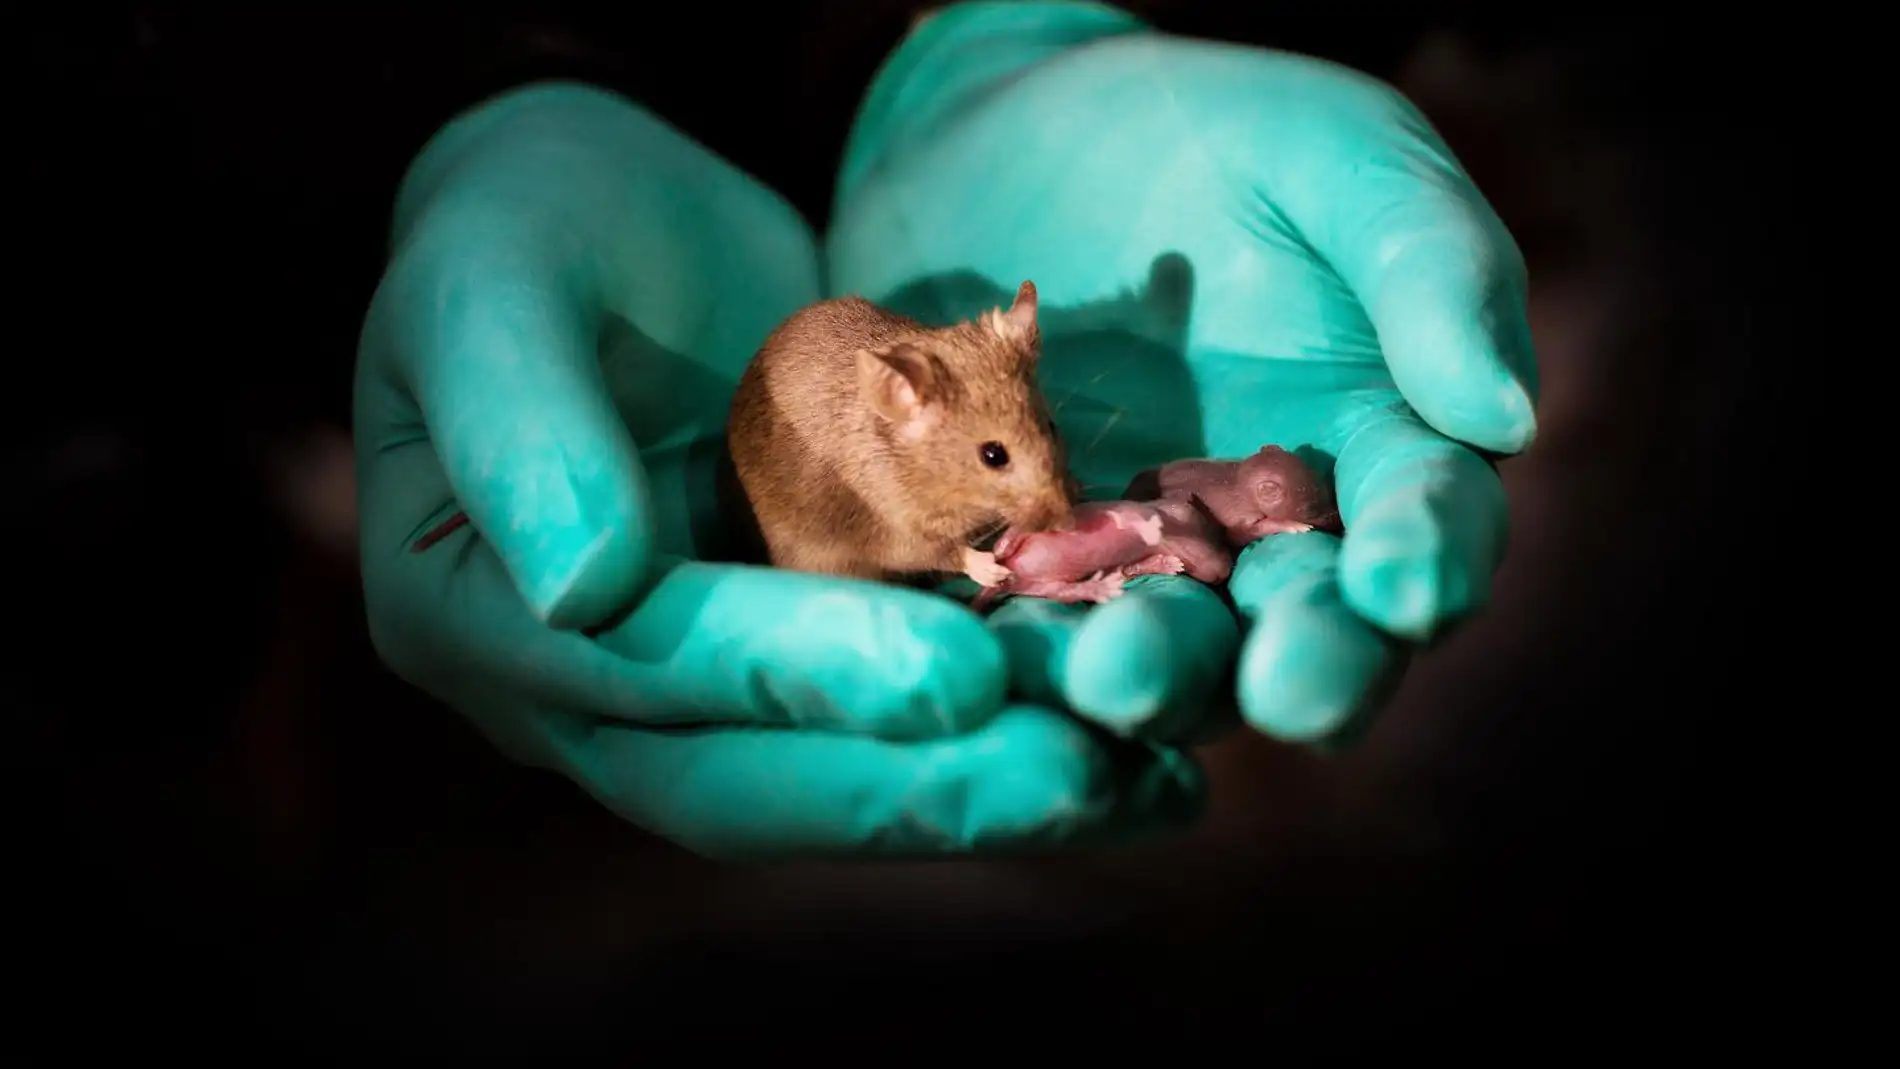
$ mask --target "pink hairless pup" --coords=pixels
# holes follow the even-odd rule
[[[1236,461],[1197,459],[1181,460],[1138,474],[1123,495],[1136,501],[1188,495],[1199,500],[1237,549],[1268,535],[1316,530],[1338,531],[1340,517],[1331,491],[1306,462],[1278,446],[1266,445],[1249,457]]]
[[[1208,585],[1222,583],[1231,575],[1236,550],[1268,535],[1338,528],[1339,515],[1326,486],[1302,460],[1277,446],[1264,446],[1252,456],[1236,461],[1185,459],[1139,474],[1130,484],[1122,500],[1077,506],[1071,529],[1024,534],[1007,530],[993,549],[996,561],[1011,573],[1002,582],[981,589],[971,606],[979,610],[1006,594],[1068,602],[1104,602],[1120,595],[1126,579],[1149,574],[1184,574]]]
[[[1149,502],[1121,501],[1083,504],[1074,508],[1074,526],[1060,532],[1004,533],[994,548],[996,560],[1011,571],[1006,579],[979,592],[971,607],[981,609],[1005,593],[1066,602],[1103,602],[1118,596],[1126,579],[1148,574],[1186,574],[1205,583],[1220,583],[1230,575],[1234,558],[1217,525],[1193,501],[1183,498]]]

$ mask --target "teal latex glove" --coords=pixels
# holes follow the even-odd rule
[[[373,641],[393,670],[468,716],[506,754],[565,775],[619,815],[709,855],[940,854],[1046,845],[1128,833],[1192,816],[1201,790],[1193,764],[1164,749],[1121,744],[1048,709],[1003,705],[1005,660],[996,637],[959,605],[921,592],[698,560],[720,537],[713,476],[732,386],[764,335],[788,314],[821,295],[818,249],[790,206],[679,133],[619,98],[578,85],[534,85],[490,101],[447,125],[418,156],[398,195],[391,258],[362,332],[355,401],[363,579]],[[420,553],[413,547],[461,509],[472,521]]]
[[[1250,724],[1286,740],[1336,739],[1394,678],[1410,641],[1425,640],[1485,603],[1505,539],[1505,499],[1495,471],[1468,445],[1508,454],[1533,440],[1536,380],[1527,322],[1525,267],[1512,238],[1420,114],[1387,85],[1333,65],[1294,55],[1162,35],[1128,14],[1098,4],[1035,2],[955,4],[925,19],[885,63],[862,107],[842,164],[827,252],[833,293],[855,292],[930,321],[948,321],[1001,302],[1027,277],[1040,289],[1044,383],[1090,498],[1117,497],[1136,470],[1185,456],[1243,457],[1267,442],[1302,451],[1335,480],[1347,533],[1272,536],[1242,553],[1229,589],[1246,625],[1245,641],[1217,599],[1184,578],[1141,578],[1119,600],[1089,611],[1014,598],[992,620],[1009,644],[1019,686],[1126,732],[1174,735],[1193,728],[1194,712],[1223,697],[1237,656],[1237,702]]]

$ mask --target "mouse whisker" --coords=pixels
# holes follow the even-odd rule
[[[1000,535],[1009,527],[1008,521],[1000,519],[977,529],[969,540],[969,544],[973,546],[979,546]]]

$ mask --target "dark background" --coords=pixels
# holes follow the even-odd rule
[[[366,643],[346,514],[309,487],[335,475],[356,333],[379,272],[394,184],[423,139],[455,112],[496,91],[548,74],[595,80],[644,102],[825,223],[834,164],[859,94],[918,4],[815,2],[752,6],[496,5],[487,13],[151,4],[77,8],[32,18],[13,55],[27,79],[13,131],[25,188],[14,224],[25,286],[9,363],[6,501],[20,651],[7,678],[26,803],[14,849],[35,904],[18,935],[49,1015],[111,1013],[62,1041],[188,1050],[270,1042],[297,1051],[425,1041],[434,1052],[620,1050],[662,1031],[721,1038],[813,1001],[805,1031],[862,1038],[921,1015],[933,1043],[1006,1020],[1101,1034],[1117,1025],[1283,1027],[1342,1049],[1423,1013],[1474,1042],[1502,1027],[1691,1024],[1740,949],[1726,936],[1733,798],[1708,775],[1721,719],[1769,684],[1751,655],[1716,502],[1738,499],[1761,474],[1729,462],[1786,304],[1774,256],[1798,236],[1786,204],[1804,58],[1782,26],[1773,77],[1737,26],[1486,19],[1425,3],[1390,12],[1182,2],[1136,5],[1166,28],[1318,53],[1396,81],[1437,121],[1526,247],[1545,384],[1543,436],[1530,456],[1505,463],[1514,539],[1493,612],[1426,656],[1365,743],[1331,758],[1239,737],[1208,752],[1218,794],[1208,828],[1177,844],[1083,861],[926,867],[726,869],[699,862],[617,823],[559,780],[506,765],[452,715],[386,676]]]

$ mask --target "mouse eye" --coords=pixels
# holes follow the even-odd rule
[[[983,463],[990,468],[997,469],[1005,467],[1009,462],[1010,458],[1007,450],[1001,443],[992,441],[983,443],[979,448],[979,454]]]

